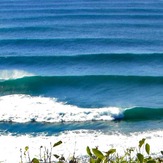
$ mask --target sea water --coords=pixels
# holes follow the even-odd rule
[[[53,143],[62,140],[63,144],[57,147],[57,152],[68,158],[75,153],[75,156],[82,158],[86,155],[86,146],[94,147],[99,145],[99,149],[106,151],[111,148],[116,148],[121,155],[127,147],[136,147],[140,139],[145,138],[151,145],[151,150],[154,155],[158,155],[163,148],[162,140],[163,136],[163,33],[163,0],[144,0],[140,1],[136,0],[118,0],[114,1],[110,0],[83,0],[79,1],[75,0],[64,0],[60,1],[56,0],[2,0],[0,3],[0,154],[1,152],[0,160],[9,163],[16,163],[20,162],[20,149],[24,150],[24,146],[29,146],[31,157],[39,157],[39,149],[40,145],[48,147]]]

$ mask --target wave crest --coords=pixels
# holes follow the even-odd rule
[[[5,121],[20,122],[20,123],[32,121],[43,122],[69,122],[92,121],[96,121],[101,120],[108,121],[116,119],[114,118],[119,118],[122,116],[120,108],[115,107],[97,108],[80,108],[76,106],[64,104],[65,103],[57,102],[56,99],[55,99],[43,97],[34,97],[27,95],[7,95],[9,96],[4,96],[0,97],[0,105],[3,106],[1,109],[0,121]]]
[[[155,120],[162,119],[163,115],[163,109],[161,108],[154,108],[136,107],[128,108],[124,109],[116,107],[93,108],[81,108],[73,105],[69,105],[61,102],[59,102],[54,98],[43,97],[26,95],[18,95],[14,94],[16,95],[9,95],[0,97],[0,106],[2,106],[0,110],[1,112],[0,117],[0,121],[14,122],[18,123],[35,122],[54,123],[65,122],[74,122],[97,121],[104,121],[121,120],[128,121]]]
[[[25,71],[24,70],[20,70],[14,69],[16,70],[0,70],[0,80],[5,80],[16,79],[25,77],[29,76],[33,76],[33,74]]]

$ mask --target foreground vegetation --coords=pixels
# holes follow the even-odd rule
[[[116,149],[109,149],[108,151],[104,152],[100,151],[98,148],[98,147],[90,149],[89,147],[86,147],[87,157],[87,161],[84,162],[87,163],[163,163],[163,157],[156,158],[151,156],[150,149],[150,145],[145,141],[147,140],[143,139],[139,141],[138,146],[137,148],[129,148],[124,151],[124,155],[122,156],[118,155],[118,154],[116,151]],[[59,141],[49,148],[51,149],[43,148],[43,146],[40,147],[40,153],[38,158],[36,158],[30,159],[29,150],[28,146],[25,147],[24,151],[21,150],[21,157],[20,155],[21,160],[20,163],[24,163],[23,161],[23,157],[27,158],[26,159],[26,162],[31,163],[80,163],[84,161],[79,160],[78,161],[74,155],[70,160],[67,160],[63,157],[65,156],[60,156],[57,154],[53,154],[53,148],[62,144],[62,141]],[[52,157],[54,157],[56,161],[52,161]],[[163,156],[163,152],[162,150],[160,154]],[[43,156],[42,154],[43,152]]]

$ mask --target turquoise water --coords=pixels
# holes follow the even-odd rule
[[[41,0],[37,1],[27,0],[4,0],[0,2],[0,130],[1,134],[23,135],[28,134],[34,135],[43,134],[50,136],[54,134],[59,134],[65,131],[82,130],[99,130],[104,133],[113,134],[117,132],[128,134],[134,132],[141,132],[162,129],[163,121],[163,31],[163,1],[144,0],[142,1],[135,0],[129,1],[120,0],[114,1],[109,0],[105,1],[89,0],[76,1],[76,0],[63,1]]]

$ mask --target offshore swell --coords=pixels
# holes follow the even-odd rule
[[[157,155],[162,149],[162,120],[163,74],[163,50],[162,45],[163,23],[162,19],[163,13],[163,5],[162,1],[145,0],[141,1],[128,1],[118,0],[113,2],[109,0],[105,1],[78,1],[74,0],[68,1],[47,1],[17,0],[15,1],[3,0],[0,3],[0,111],[0,141],[1,146],[0,150],[1,156],[0,161],[9,162],[20,162],[19,157],[19,149],[29,145],[33,153],[38,153],[39,145],[47,145],[55,140],[65,140],[64,145],[64,149],[60,148],[60,153],[66,155],[72,155],[75,149],[76,154],[82,157],[85,153],[85,147],[88,145],[92,147],[99,146],[104,151],[108,150],[108,147],[116,147],[121,153],[130,141],[130,146],[136,146],[138,141],[143,138],[147,138],[151,146],[152,151]],[[74,144],[73,152],[68,148]],[[11,154],[9,159],[4,150]],[[10,145],[10,149],[6,148]]]
[[[86,107],[90,108],[95,107],[104,107],[115,106],[124,108],[129,107],[137,106],[151,108],[162,108],[162,98],[163,94],[161,89],[163,82],[163,78],[160,76],[133,76],[111,75],[90,75],[78,76],[80,75],[72,76],[35,76],[32,74],[22,71],[10,71],[4,70],[1,77],[0,86],[1,96],[12,94],[25,94],[35,96],[56,97],[59,101],[63,102],[81,107]],[[157,99],[155,99],[155,94],[157,94]],[[128,95],[132,93],[132,97]],[[145,97],[148,93],[148,98]],[[96,100],[101,99],[100,102]],[[22,78],[23,74],[25,76]],[[150,86],[150,90],[148,89]],[[16,79],[13,78],[16,77]]]

